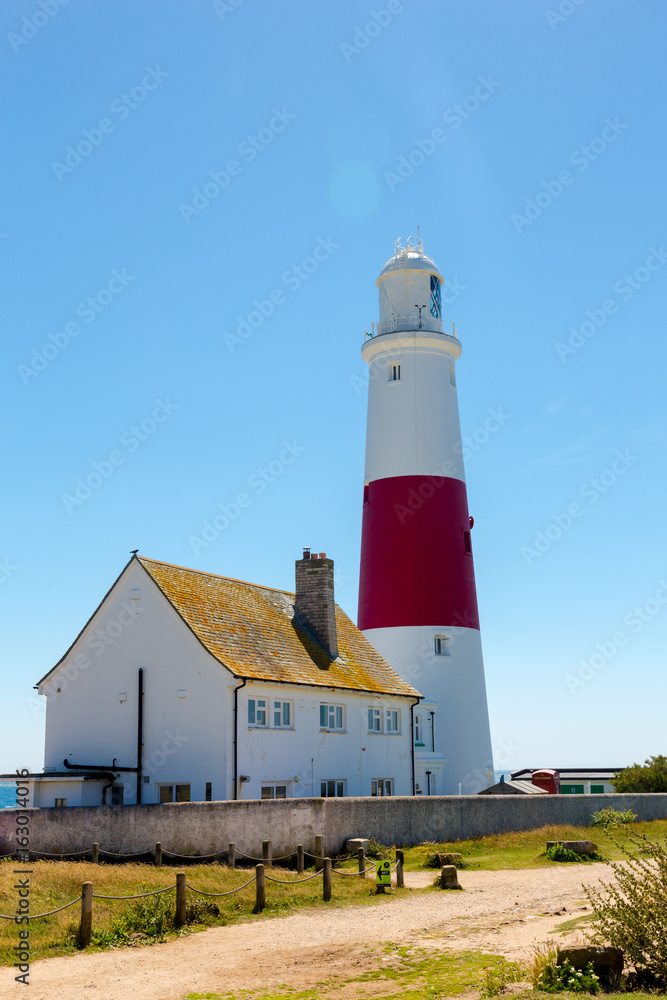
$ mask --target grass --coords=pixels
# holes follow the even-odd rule
[[[667,819],[630,824],[607,831],[600,827],[559,825],[548,826],[535,830],[510,832],[456,841],[441,841],[404,848],[405,871],[422,871],[428,868],[427,859],[434,851],[442,852],[455,851],[463,854],[463,868],[470,870],[504,870],[533,869],[567,865],[570,863],[553,861],[545,856],[546,842],[562,840],[592,840],[598,844],[600,854],[607,860],[622,860],[623,854],[610,837],[622,843],[626,840],[629,831],[655,839],[667,839]],[[385,847],[385,851],[390,852],[395,848]],[[354,862],[350,862],[348,867],[354,867]]]
[[[214,926],[246,921],[264,920],[305,906],[319,908],[360,903],[381,904],[383,897],[374,895],[374,884],[368,880],[334,877],[333,898],[329,904],[322,901],[322,883],[320,879],[288,887],[266,881],[267,907],[261,914],[253,914],[255,888],[253,883],[235,895],[211,900],[220,909],[217,916],[198,906],[192,923],[179,931],[170,926],[175,891],[135,903],[94,900],[93,922],[94,938],[90,951],[125,944],[146,944]],[[16,878],[14,867],[30,868],[30,911],[40,913],[54,909],[79,896],[83,881],[92,881],[96,893],[116,896],[137,894],[175,884],[176,868],[156,868],[150,864],[96,865],[83,861],[36,861],[27,866],[8,859],[0,862],[0,913],[13,915],[17,905]],[[70,908],[50,917],[31,922],[29,927],[31,960],[75,953],[80,904],[76,903]],[[247,881],[253,870],[231,870],[220,863],[187,866],[187,883],[209,892],[227,891]],[[19,926],[3,919],[0,923],[0,965],[11,965],[15,960],[13,948],[17,945]],[[266,870],[280,880],[293,880],[297,874],[279,868]],[[188,903],[205,899],[188,891]]]
[[[348,1000],[431,1000],[464,994],[485,999],[500,995],[508,983],[525,983],[525,987],[512,995],[520,1000],[554,1000],[554,995],[530,987],[531,973],[529,968],[494,955],[475,951],[453,953],[431,949],[406,947],[389,944],[374,953],[378,967],[353,978],[334,977],[316,984],[315,988],[296,990],[282,984],[268,992],[261,990],[244,990],[239,993],[189,993],[183,1000],[305,1000],[334,1000],[342,995]],[[557,995],[564,1000],[582,1000],[582,993],[563,992]],[[635,993],[632,1000],[648,1000],[649,994]]]

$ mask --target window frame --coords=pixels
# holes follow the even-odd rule
[[[294,729],[293,716],[294,718],[293,705],[292,699],[281,699],[273,699],[272,710],[272,718],[273,724],[271,728],[282,730]],[[276,722],[276,715],[278,711],[280,714],[280,721]],[[285,709],[287,709],[288,721],[285,723]]]
[[[269,710],[270,699],[266,697],[260,698],[258,697],[248,698],[247,704],[248,722],[248,728],[266,729],[269,728]],[[264,721],[262,722],[257,721],[260,713],[263,713]],[[260,703],[263,707],[259,708]]]
[[[401,713],[399,708],[385,708],[385,733],[389,735],[399,735],[401,731]],[[395,726],[392,724],[395,720]]]
[[[394,794],[394,779],[371,779],[371,797],[392,797]]]
[[[321,779],[321,792],[320,797],[327,798],[331,798],[346,797],[347,793],[347,784],[346,779]],[[328,791],[331,785],[335,786],[333,792]]]
[[[451,656],[450,647],[451,638],[448,634],[442,633],[434,633],[434,656],[446,658]]]
[[[367,717],[369,734],[382,734],[382,709],[378,706],[368,706]]]
[[[320,702],[320,731],[330,732],[334,733],[339,732],[346,732],[345,706],[340,704],[325,702]],[[325,710],[328,722],[323,722],[323,710]],[[333,711],[334,725],[330,722],[332,711]],[[340,713],[340,727],[337,723]]]
[[[187,782],[161,782],[156,783],[157,797],[158,804],[164,804],[184,802],[188,802],[192,801],[191,794],[191,783]],[[172,798],[168,799],[163,799],[162,794],[162,789],[171,789]],[[187,798],[181,797],[183,794],[182,790],[179,794],[179,789],[187,789]]]
[[[291,798],[291,782],[273,781],[275,782],[262,782],[260,794],[261,800],[265,801],[279,799],[287,799]],[[279,789],[284,789],[285,795],[277,795],[276,792]],[[273,791],[273,795],[265,795],[269,791]]]

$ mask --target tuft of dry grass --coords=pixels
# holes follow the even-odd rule
[[[112,896],[127,896],[175,885],[177,868],[159,868],[143,863],[130,863],[119,865],[95,864],[85,861],[36,861],[26,865],[7,859],[0,862],[0,913],[11,916],[16,912],[18,896],[15,886],[18,878],[29,877],[13,873],[15,868],[30,869],[30,911],[35,914],[52,910],[81,895],[82,882],[93,881],[94,893]],[[262,920],[305,906],[322,907],[364,902],[381,903],[383,896],[374,896],[374,887],[370,880],[334,877],[332,903],[322,902],[322,880],[317,878],[300,885],[280,885],[266,880],[267,908],[260,914],[253,914],[255,899],[254,883],[231,896],[212,899],[219,909],[219,915],[206,918],[177,933],[190,933],[205,926],[222,925],[243,920]],[[72,907],[52,916],[31,922],[29,926],[31,960],[72,953],[76,950],[75,938],[80,914],[80,903],[75,903]],[[229,869],[224,863],[190,865],[185,869],[188,884],[208,892],[225,892],[243,884],[254,874],[254,869]],[[131,902],[94,899],[93,931],[110,931],[118,917]],[[11,965],[15,960],[13,949],[19,942],[19,926],[9,920],[0,920],[0,965]],[[268,868],[267,873],[284,882],[290,882],[297,878],[296,873],[279,868]],[[207,899],[188,890],[188,901]],[[164,894],[175,900],[175,892]]]

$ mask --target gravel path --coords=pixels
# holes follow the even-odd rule
[[[295,989],[309,989],[326,977],[345,980],[375,968],[388,958],[378,953],[387,942],[450,950],[477,949],[514,958],[528,957],[534,943],[547,940],[549,931],[566,920],[584,914],[582,884],[610,878],[610,868],[597,864],[575,867],[493,872],[461,871],[459,878],[465,892],[411,893],[393,895],[377,906],[354,905],[325,911],[301,911],[286,917],[216,928],[162,944],[41,960],[32,964],[30,978],[31,1000],[180,1000],[192,991],[229,993],[244,990],[269,990],[286,985]],[[0,969],[0,998],[24,996],[24,986],[13,982],[14,970]],[[415,891],[431,883],[436,873],[406,873],[406,884]],[[353,995],[344,989],[336,992],[340,1000]],[[380,995],[366,990],[364,997]]]

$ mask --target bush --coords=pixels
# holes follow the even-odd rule
[[[563,846],[562,844],[556,844],[546,849],[545,856],[553,861],[562,862],[586,862],[603,860],[599,854],[581,854]]]
[[[585,885],[585,891],[594,913],[593,928],[597,939],[623,950],[627,962],[635,966],[637,972],[662,984],[667,989],[667,846],[630,833],[628,839],[634,850],[623,844],[615,842],[626,858],[622,863],[608,862],[614,871],[615,881],[601,889]]]
[[[626,811],[616,810],[611,807],[606,807],[592,814],[590,824],[607,829],[633,823],[637,819],[637,815],[630,809]]]
[[[643,765],[635,764],[619,772],[613,780],[614,789],[616,793],[656,793],[667,792],[667,757],[660,755],[648,758]]]
[[[599,981],[593,970],[592,962],[588,964],[585,971],[576,970],[567,959],[561,966],[547,963],[536,984],[537,988],[549,993],[554,993],[563,991],[596,994],[600,991]]]
[[[388,847],[379,843],[372,838],[369,841],[369,846],[365,853],[366,853],[366,857],[376,858],[378,854],[382,853],[385,859],[387,859],[391,853],[391,848]]]

